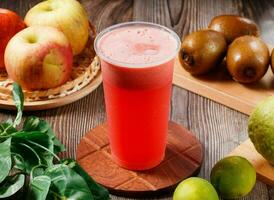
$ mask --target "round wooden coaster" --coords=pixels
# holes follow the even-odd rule
[[[110,193],[117,195],[131,197],[147,197],[153,195],[160,195],[173,189],[181,181],[191,176],[197,175],[200,169],[203,159],[203,150],[201,144],[194,135],[190,133],[187,129],[173,122],[169,122],[169,132],[165,158],[161,164],[152,169],[144,171],[131,171],[120,167],[111,159],[109,143],[107,133],[107,124],[105,123],[93,129],[81,139],[77,149],[77,160],[80,164],[95,181],[109,189]]]

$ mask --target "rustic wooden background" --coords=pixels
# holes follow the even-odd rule
[[[269,43],[274,44],[274,0],[209,0],[82,0],[81,2],[85,7],[89,15],[91,22],[96,25],[98,31],[113,24],[126,21],[137,20],[148,21],[158,23],[166,26],[176,31],[179,35],[183,36],[195,30],[205,28],[213,16],[221,14],[237,14],[248,17],[256,21],[260,25],[263,39]],[[204,145],[205,151],[205,159],[199,176],[208,179],[212,167],[218,160],[226,155],[238,145],[239,143],[247,138],[247,134],[246,130],[248,117],[245,115],[185,90],[174,86],[171,104],[171,119],[185,126],[197,135],[197,136]],[[84,98],[70,105],[56,109],[38,112],[24,113],[27,115],[36,115],[45,119],[51,123],[58,136],[67,147],[67,151],[63,156],[74,157],[77,144],[82,136],[89,130],[102,122],[106,119],[102,86],[101,86],[91,94]],[[0,7],[8,8],[17,12],[23,17],[29,8],[41,1],[38,0],[0,0]],[[252,193],[243,199],[248,200],[274,200],[274,188],[269,187],[258,181]],[[14,116],[13,112],[1,110],[0,115],[0,121]],[[159,199],[172,199],[170,195]],[[124,199],[124,198],[112,196],[112,199]]]

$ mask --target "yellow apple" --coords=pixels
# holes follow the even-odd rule
[[[51,27],[33,26],[34,27],[29,27],[17,33],[9,42],[6,48],[4,58],[6,69],[8,74],[11,79],[19,83],[24,89],[33,90],[54,88],[66,82],[70,76],[72,68],[73,58],[72,49],[68,40],[62,32],[55,28]]]
[[[67,37],[72,47],[73,51],[73,55],[77,55],[84,49],[88,39],[89,31],[89,22],[87,14],[85,10],[79,2],[75,0],[47,0],[38,4],[29,10],[26,15],[24,20],[27,26],[41,25],[42,26],[51,26],[60,29]]]

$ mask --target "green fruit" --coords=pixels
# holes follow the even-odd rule
[[[231,199],[238,198],[242,197],[246,195],[251,191],[254,186],[256,182],[256,172],[254,168],[249,161],[244,158],[237,156],[230,156],[232,157],[227,157],[219,161],[213,168],[211,172],[210,179],[211,177],[211,182],[219,194],[226,199]]]
[[[212,185],[207,181],[203,179],[195,177],[193,177],[185,180],[180,183],[175,190],[173,197],[173,200],[219,200],[218,194],[217,193]]]
[[[254,111],[252,113],[249,119],[248,128],[248,130],[249,136],[254,145],[256,149],[265,159],[269,161],[270,164],[274,165],[274,96],[271,96],[262,102],[258,104]]]

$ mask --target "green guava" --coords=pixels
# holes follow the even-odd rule
[[[243,197],[247,195],[251,191],[254,186],[256,182],[256,172],[254,168],[250,162],[246,159],[242,157],[238,156],[231,156],[223,159],[216,163],[211,172],[210,178],[212,184],[221,196],[226,199],[233,199]]]
[[[274,165],[274,96],[271,96],[260,103],[258,104],[252,113],[249,119],[248,128],[248,130],[249,136],[254,145],[256,149],[270,164]]]
[[[213,186],[207,181],[201,178],[196,177],[192,177],[183,181],[179,184],[175,190],[173,197],[173,200],[219,200],[218,194],[217,193]]]

